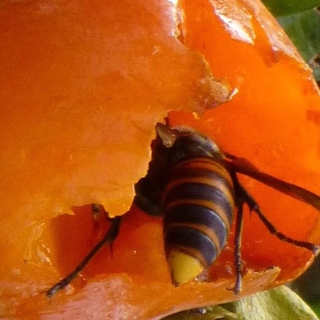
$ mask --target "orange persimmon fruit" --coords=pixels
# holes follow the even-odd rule
[[[151,0],[98,1],[80,0],[11,1],[3,0],[0,9],[0,60],[1,64],[0,109],[0,169],[1,175],[0,220],[0,316],[24,319],[93,319],[156,319],[181,310],[225,302],[290,281],[303,272],[313,259],[312,253],[280,241],[269,233],[256,216],[245,212],[242,248],[244,267],[243,292],[236,297],[230,289],[234,284],[233,233],[226,248],[208,272],[209,282],[192,281],[176,288],[171,283],[163,249],[161,218],[150,217],[134,207],[129,211],[134,193],[133,186],[146,172],[150,158],[150,143],[155,136],[154,125],[168,115],[171,124],[190,125],[205,133],[220,145],[223,150],[248,159],[263,171],[317,193],[320,189],[319,134],[320,114],[320,97],[309,70],[274,19],[258,0],[183,0],[179,1]],[[240,177],[243,183],[258,201],[263,211],[279,230],[294,238],[320,244],[319,213],[309,206],[246,177]],[[102,249],[70,287],[49,299],[45,295],[45,290],[73,269],[109,226],[104,216],[94,222],[90,203],[102,204],[111,216],[125,214],[120,234],[113,247],[112,256],[108,247]]]

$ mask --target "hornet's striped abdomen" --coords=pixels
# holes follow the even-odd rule
[[[171,270],[173,282],[180,284],[189,280],[200,274],[202,270],[208,268],[220,253],[226,243],[232,223],[235,204],[232,178],[225,167],[214,159],[206,157],[196,157],[178,162],[173,168],[163,195],[164,225],[164,235],[165,251]]]

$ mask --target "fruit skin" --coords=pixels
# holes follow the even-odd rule
[[[95,318],[123,319],[129,314],[131,319],[156,319],[179,310],[229,301],[236,297],[227,289],[234,285],[232,242],[209,273],[212,283],[189,283],[178,288],[171,285],[162,247],[161,220],[149,217],[135,209],[125,216],[124,226],[115,247],[112,260],[108,248],[98,255],[81,277],[74,282],[75,294],[60,293],[53,297],[50,304],[43,291],[72,269],[91,247],[99,235],[87,204],[94,202],[103,204],[111,214],[123,214],[129,209],[133,195],[133,185],[146,171],[150,153],[149,146],[154,134],[154,124],[171,110],[200,111],[217,103],[212,97],[218,95],[211,73],[239,91],[231,101],[209,111],[196,121],[190,113],[171,113],[170,122],[189,124],[207,134],[225,150],[248,158],[264,171],[314,191],[319,190],[319,96],[308,69],[270,15],[258,2],[242,1],[238,7],[233,1],[181,1],[183,15],[180,19],[174,4],[161,1],[95,1],[73,0],[67,2],[3,1],[0,11],[1,36],[0,111],[1,224],[0,240],[2,255],[0,271],[1,293],[0,315],[24,318],[39,315],[43,318],[71,318],[76,312],[80,319]],[[301,273],[312,260],[311,255],[278,242],[252,217],[247,214],[243,245],[244,259],[249,270],[244,279],[244,295],[285,282]],[[316,224],[318,213],[299,203],[246,179],[245,183],[259,201],[267,214],[282,231],[306,240],[320,242],[319,228]],[[275,282],[279,270],[272,265],[280,265],[282,272]],[[75,216],[62,214],[71,212],[72,207]],[[182,33],[177,39],[179,29]]]

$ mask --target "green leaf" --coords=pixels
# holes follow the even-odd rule
[[[272,13],[276,16],[282,16],[300,12],[311,9],[315,7],[320,5],[320,0],[262,0],[264,3]]]
[[[311,305],[313,309],[317,315],[320,315],[320,302],[316,302],[318,303],[311,303]]]
[[[226,308],[237,314],[240,320],[267,320],[271,319],[276,320],[288,319],[297,320],[320,320],[311,309],[299,296],[286,286],[283,286],[278,288],[262,292],[256,294],[227,305]]]
[[[214,307],[209,307],[196,310],[191,310],[178,313],[167,317],[162,320],[217,320],[221,319],[228,320],[239,320],[238,316],[235,314],[227,310],[220,306],[212,306]]]
[[[309,65],[313,70],[315,79],[319,81],[320,79],[320,61],[318,61],[320,53],[320,12],[316,10],[310,10],[302,13],[297,14],[289,16],[278,18],[279,22],[286,32],[304,59]]]
[[[190,311],[182,312],[165,318],[162,320],[215,320],[219,319],[232,320],[320,320],[307,304],[296,294],[292,290],[285,286],[270,290],[261,292],[260,292],[237,301],[219,306],[211,307],[213,308],[200,309],[203,313],[195,311]]]

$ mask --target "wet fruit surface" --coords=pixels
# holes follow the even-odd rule
[[[188,308],[229,301],[235,298],[229,289],[234,285],[232,236],[226,249],[209,272],[210,283],[191,282],[178,288],[172,287],[163,251],[161,219],[149,217],[135,208],[125,215],[122,229],[111,256],[109,248],[103,249],[71,287],[48,300],[43,292],[71,270],[99,238],[108,224],[94,222],[89,203],[101,203],[112,216],[124,214],[129,210],[133,195],[133,184],[145,174],[150,156],[150,142],[155,136],[154,125],[170,112],[171,124],[188,124],[206,133],[226,151],[249,159],[263,171],[316,192],[319,188],[319,96],[309,71],[273,19],[258,2],[241,1],[183,1],[178,5],[165,1],[95,1],[72,0],[67,3],[53,1],[4,1],[0,9],[1,33],[1,80],[0,111],[1,222],[0,244],[2,255],[0,271],[1,315],[53,319],[69,318],[77,314],[78,318],[141,319],[158,319],[167,314]],[[273,237],[255,216],[246,213],[242,256],[245,262],[244,295],[288,281],[301,273],[312,258],[310,253],[283,243]],[[279,230],[295,238],[320,243],[318,213],[310,207],[247,178],[242,178],[243,182],[259,202],[262,209]],[[233,98],[195,119],[191,112],[200,112],[226,100],[227,89],[235,89]],[[212,75],[227,86],[222,86],[213,80]]]

